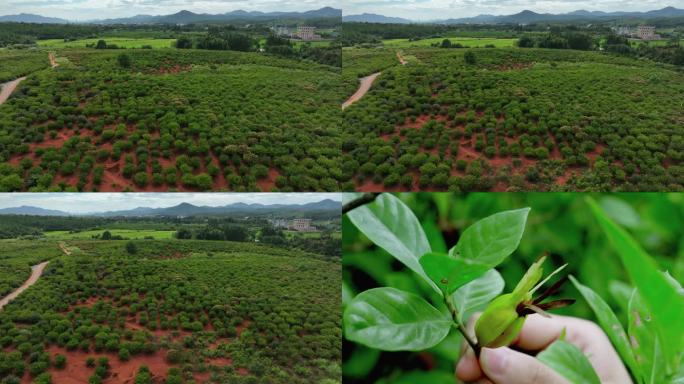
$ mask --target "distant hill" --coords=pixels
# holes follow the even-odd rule
[[[302,12],[251,12],[240,10],[219,14],[195,13],[185,10],[169,15],[138,15],[130,17],[120,18],[91,20],[86,22],[76,22],[63,19],[47,17],[33,14],[25,14],[0,16],[0,22],[50,23],[110,24],[183,24],[209,22],[231,22],[242,21],[247,22],[287,20],[297,19],[302,20],[333,18],[342,18],[342,10],[330,7],[325,7],[320,9]]]
[[[187,203],[182,203],[172,207],[160,208],[139,207],[131,210],[126,210],[88,213],[81,216],[124,217],[167,217],[190,216],[231,216],[242,215],[247,216],[271,214],[292,214],[330,213],[341,212],[341,202],[326,199],[318,202],[303,204],[254,204],[236,203],[218,207],[204,206],[197,206]],[[28,206],[0,209],[0,215],[22,215],[45,216],[77,216],[66,212],[49,210],[41,208]]]
[[[354,22],[377,23],[407,24],[412,22],[411,20],[397,17],[389,17],[377,14],[363,13],[363,14],[343,16],[343,22]]]
[[[20,215],[43,216],[71,216],[67,213],[62,211],[45,209],[37,207],[29,206],[19,206],[21,207],[16,207],[0,209],[0,215]]]
[[[341,18],[341,10],[330,7],[326,7],[316,10],[301,12],[264,12],[239,10],[220,14],[210,14],[204,13],[200,14],[185,10],[169,15],[152,16],[148,15],[141,15],[125,18],[98,20],[91,21],[92,23],[101,24],[183,24],[207,22],[252,21],[263,21],[283,19],[308,19],[331,18]]]
[[[10,22],[33,23],[56,24],[65,24],[69,22],[64,19],[48,17],[32,14],[22,13],[20,14],[12,15],[0,16],[0,22]]]
[[[608,21],[618,19],[644,19],[642,20],[684,17],[684,9],[680,9],[673,7],[666,7],[666,8],[644,12],[610,12],[579,10],[561,14],[539,13],[529,10],[525,10],[516,14],[499,16],[484,14],[473,17],[463,18],[453,18],[437,20],[421,23],[444,24],[525,24],[545,22],[569,22],[573,21],[582,22],[587,22]],[[417,22],[401,18],[390,17],[374,14],[362,14],[360,15],[351,15],[342,17],[344,22],[392,23],[399,24],[403,24]]]
[[[580,10],[562,14],[538,13],[529,10],[525,10],[519,13],[511,15],[494,16],[490,15],[482,15],[470,18],[451,19],[439,21],[436,23],[455,24],[524,24],[544,22],[559,22],[582,21],[590,22],[601,21],[606,21],[614,19],[644,19],[667,18],[680,17],[684,16],[684,9],[679,9],[672,7],[667,7],[662,9],[645,12],[608,12]]]

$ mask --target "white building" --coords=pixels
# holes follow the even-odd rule
[[[655,33],[655,26],[644,26],[642,25],[637,27],[636,34],[637,37],[643,40],[652,40],[657,38],[657,35]]]
[[[312,220],[310,219],[303,218],[301,219],[293,219],[291,227],[291,229],[298,231],[307,232],[314,231],[317,229],[311,225]]]
[[[313,40],[320,39],[320,36],[315,34],[316,27],[310,26],[298,26],[297,29],[297,37],[298,37],[303,40]]]

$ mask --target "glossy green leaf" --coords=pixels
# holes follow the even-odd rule
[[[375,244],[385,250],[410,269],[425,279],[435,290],[441,294],[440,290],[425,273],[419,263],[420,256],[432,251],[430,245],[418,220],[409,207],[396,197],[390,194],[384,193],[377,197],[373,203],[362,206],[350,211],[347,215],[354,225]]]
[[[452,301],[458,312],[458,320],[462,323],[466,323],[471,315],[476,312],[483,310],[491,300],[498,296],[503,291],[505,283],[502,277],[495,269],[491,269],[482,276],[461,287],[454,292],[451,296]]]
[[[462,234],[456,246],[450,250],[450,256],[468,260],[493,268],[515,251],[519,244],[524,230],[530,208],[500,212],[480,220],[467,228]]]
[[[551,368],[573,384],[600,384],[600,380],[594,369],[587,358],[579,348],[563,340],[557,340],[536,356],[544,364]]]
[[[569,276],[571,281],[582,295],[594,312],[602,328],[607,335],[627,366],[637,378],[641,376],[641,369],[637,364],[628,339],[624,330],[617,317],[607,303],[589,287],[583,285],[576,280],[574,276]]]
[[[652,384],[663,382],[664,376],[666,372],[665,362],[662,355],[662,350],[659,344],[659,339],[653,326],[650,314],[640,297],[638,290],[633,289],[628,308],[628,331],[632,348],[641,370],[641,378],[643,383]]]
[[[466,260],[453,258],[446,254],[434,253],[429,253],[420,258],[420,263],[423,269],[430,279],[441,289],[447,293],[451,293],[465,284],[481,276],[491,268],[478,264],[471,264]]]
[[[671,367],[678,352],[684,349],[684,333],[681,328],[684,323],[684,298],[657,267],[652,259],[630,235],[607,217],[594,200],[588,199],[589,204],[601,227],[622,261],[634,285],[638,288],[645,305],[650,311],[654,325],[660,337],[664,355],[669,361]]]
[[[347,339],[373,348],[391,351],[417,351],[433,347],[442,341],[449,332],[453,323],[448,314],[439,311],[419,296],[392,288],[384,287],[365,291],[355,297],[348,305],[344,312],[343,320]]]
[[[600,206],[609,217],[621,225],[630,228],[635,228],[641,226],[641,221],[638,214],[634,208],[621,199],[613,196],[607,196],[600,199]]]
[[[427,238],[433,252],[444,253],[448,252],[447,246],[441,231],[434,219],[431,216],[429,219],[422,222],[422,226]]]

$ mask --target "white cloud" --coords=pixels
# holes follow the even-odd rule
[[[23,205],[40,207],[45,209],[60,210],[72,213],[82,213],[132,209],[138,207],[149,207],[156,208],[173,206],[184,202],[199,206],[221,206],[241,202],[249,204],[253,203],[270,204],[302,204],[329,199],[337,201],[342,201],[342,193],[0,193],[0,208],[18,207]]]

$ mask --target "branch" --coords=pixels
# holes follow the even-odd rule
[[[356,208],[374,201],[380,193],[366,193],[358,198],[351,201],[343,205],[342,210],[343,215]]]
[[[445,302],[452,316],[454,323],[456,324],[457,328],[471,348],[472,348],[475,354],[476,358],[480,359],[479,358],[481,350],[481,347],[478,342],[472,339],[468,333],[464,325],[458,320],[457,311],[451,300],[449,295],[445,295]]]

